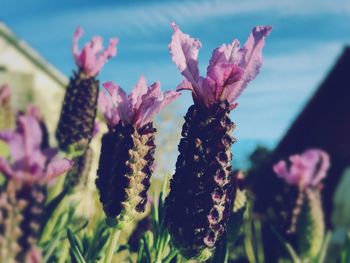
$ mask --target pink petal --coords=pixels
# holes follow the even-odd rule
[[[110,39],[108,48],[102,51],[103,47],[103,40],[100,36],[93,37],[91,41],[86,44],[85,45],[82,51],[79,51],[78,42],[82,35],[84,31],[79,27],[78,27],[73,37],[73,45],[72,50],[75,61],[77,66],[82,70],[83,70],[88,77],[93,77],[97,75],[100,71],[105,63],[111,58],[116,55],[116,46],[119,40],[115,38]]]
[[[146,79],[142,76],[141,76],[138,82],[133,89],[130,95],[129,96],[129,100],[131,104],[134,111],[138,109],[140,106],[142,102],[142,98],[147,92],[147,83]]]
[[[93,37],[91,41],[85,44],[85,46],[81,52],[79,60],[80,61],[79,65],[81,69],[83,69],[86,74],[90,77],[96,76],[98,73],[97,67],[98,69],[99,65],[97,65],[97,55],[103,48],[103,39],[100,37]]]
[[[312,185],[316,186],[317,185],[326,177],[328,170],[330,166],[330,159],[328,154],[324,151],[317,149],[311,149],[307,151],[302,155],[304,162],[308,163],[310,167],[310,171],[312,171],[312,174],[310,175],[309,184]]]
[[[197,86],[197,82],[199,81],[198,56],[199,49],[201,48],[201,44],[199,40],[192,38],[187,34],[184,34],[174,22],[171,23],[174,31],[169,47],[172,59],[182,74],[187,80],[191,82],[194,87]]]
[[[284,179],[287,183],[292,185],[296,185],[303,188],[311,186],[317,186],[326,175],[330,165],[329,158],[328,154],[321,150],[315,149],[311,149],[306,151],[300,155],[293,155],[289,157],[290,163],[289,171],[285,162],[281,161],[274,166],[273,168],[276,174],[280,177]]]
[[[160,86],[159,82],[155,82],[148,90],[147,94],[143,96],[142,100],[142,104],[140,105],[140,109],[138,113],[137,118],[135,122],[137,127],[141,127],[147,124],[152,121],[155,116],[160,110],[168,105],[172,101],[178,97],[180,93],[173,91],[169,91],[162,93],[160,90]]]
[[[117,111],[119,115],[119,119],[125,124],[131,123],[133,117],[133,113],[132,108],[128,99],[125,92],[116,84],[110,81],[110,82],[103,83],[103,87],[107,90],[112,97],[112,101],[117,110]]]
[[[145,117],[150,115],[150,113],[154,107],[154,106],[157,102],[157,101],[162,94],[160,90],[160,84],[159,82],[155,82],[147,89],[147,93],[142,96],[142,101],[139,108],[135,111],[134,116],[134,123],[135,123],[137,127],[142,127],[144,122]]]
[[[79,40],[82,36],[83,34],[83,30],[79,25],[76,30],[74,34],[73,39],[72,51],[75,61],[75,63],[79,66],[77,67],[81,67],[80,60],[80,51],[78,45]]]
[[[201,78],[200,81],[200,85],[202,88],[201,93],[197,92],[197,96],[196,96],[202,103],[203,104],[208,107],[213,104],[217,102],[216,98],[215,100],[216,83],[211,77],[207,76],[205,78]]]
[[[98,73],[102,68],[106,62],[117,54],[117,50],[116,47],[119,41],[117,38],[113,38],[109,40],[109,45],[101,54],[97,55],[96,63],[94,71],[92,74],[95,75],[99,74]]]
[[[106,90],[102,89],[99,93],[98,101],[98,105],[106,120],[109,127],[114,127],[120,121],[120,117],[116,107],[112,101],[112,97],[111,96]]]
[[[184,80],[177,86],[176,91],[189,90],[193,92],[194,92],[193,86],[192,86],[191,82],[188,81],[188,80]]]
[[[36,151],[40,151],[40,147],[42,140],[42,133],[38,121],[34,118],[30,116],[26,116],[24,115],[18,117],[18,124],[20,128],[23,132],[24,146],[25,155],[29,157],[32,154]]]
[[[260,26],[253,28],[252,32],[245,44],[244,47],[238,50],[233,48],[229,61],[238,65],[243,71],[241,78],[241,80],[231,85],[227,89],[226,97],[229,102],[232,103],[236,100],[245,88],[249,82],[255,78],[259,72],[262,64],[262,50],[265,41],[265,37],[268,36],[272,29],[271,27],[267,26]]]
[[[238,40],[236,38],[232,43],[228,45],[224,44],[214,50],[207,69],[207,75],[212,69],[212,68],[221,63],[227,63],[238,64],[237,62],[241,60],[237,58],[236,57],[240,48],[240,44]]]
[[[43,118],[41,113],[38,107],[32,104],[29,104],[27,107],[26,111],[26,115],[31,116],[36,119],[38,120],[42,120],[42,118]]]
[[[215,90],[209,90],[205,93],[210,92],[214,93],[213,96],[215,99],[215,101],[224,100],[226,99],[226,93],[228,89],[229,86],[239,81],[242,75],[242,71],[237,65],[230,63],[218,63],[214,66],[210,68],[208,72],[208,76],[215,81]]]
[[[15,161],[19,160],[23,158],[25,153],[24,152],[24,142],[23,137],[21,134],[17,133],[14,131],[0,131],[0,140],[2,140],[6,142],[9,146],[11,155],[11,159],[13,159]]]
[[[289,173],[287,169],[286,162],[284,161],[280,161],[272,167],[277,176],[283,179],[290,184],[292,184],[294,183],[294,179],[290,173]]]
[[[57,159],[59,160],[54,160],[52,161],[48,164],[46,172],[45,177],[47,180],[50,180],[68,171],[73,167],[74,163],[73,161],[66,159]]]

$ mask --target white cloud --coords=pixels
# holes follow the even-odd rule
[[[259,0],[234,1],[224,0],[194,0],[190,1],[163,1],[134,5],[114,5],[66,11],[62,13],[57,13],[55,16],[42,14],[31,19],[42,22],[43,16],[46,17],[45,23],[59,25],[67,25],[67,23],[72,25],[81,24],[91,28],[97,28],[124,34],[135,34],[150,35],[153,31],[166,30],[169,28],[169,21],[174,20],[179,23],[190,22],[198,22],[212,18],[225,16],[246,14],[253,13],[277,14],[281,16],[286,15],[339,14],[350,14],[350,1],[345,0],[331,1],[325,1],[311,0],[307,1],[301,0],[288,1],[266,0],[265,1]]]

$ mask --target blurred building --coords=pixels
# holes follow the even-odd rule
[[[24,109],[29,102],[39,106],[47,123],[49,131],[53,134],[59,115],[61,104],[64,94],[64,88],[67,83],[67,79],[62,73],[49,63],[42,57],[24,41],[17,37],[4,23],[0,22],[0,86],[5,83],[9,85],[12,93],[11,100],[13,108],[18,109]]]
[[[281,159],[287,159],[291,154],[300,153],[309,148],[320,148],[328,152],[331,158],[331,167],[327,177],[324,181],[323,200],[327,224],[331,227],[331,217],[334,193],[344,171],[350,164],[350,47],[346,47],[330,72],[313,96],[291,126],[272,154],[267,157],[263,163],[252,172],[252,187],[257,196],[256,199],[256,210],[265,215],[272,210],[283,210],[287,211],[295,205],[295,198],[292,202],[295,191],[286,185],[282,180],[277,178],[272,170],[272,165]],[[268,244],[278,242],[272,233]],[[268,254],[273,258],[274,249],[271,248]],[[289,217],[288,213],[285,213],[287,219]]]

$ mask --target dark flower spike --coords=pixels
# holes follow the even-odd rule
[[[137,213],[144,211],[147,200],[147,191],[150,185],[150,178],[153,172],[153,168],[155,145],[154,141],[156,129],[153,127],[152,120],[159,111],[180,95],[177,91],[171,91],[161,92],[159,81],[148,87],[145,79],[142,76],[131,93],[127,96],[123,90],[117,85],[111,82],[103,83],[105,90],[100,91],[99,101],[99,105],[106,119],[109,130],[102,138],[101,152],[98,171],[98,176],[96,180],[96,184],[100,194],[100,200],[108,219],[107,224],[121,228],[127,223],[131,221]]]
[[[77,149],[81,149],[85,151],[92,137],[96,115],[98,95],[99,86],[99,82],[96,77],[106,62],[111,58],[116,55],[116,46],[119,40],[115,38],[110,39],[108,47],[103,51],[103,41],[101,37],[93,37],[91,41],[87,43],[81,51],[78,49],[78,41],[84,32],[79,26],[73,37],[73,53],[76,65],[78,66],[78,71],[73,74],[68,85],[63,103],[61,114],[56,133],[60,148],[66,151],[73,151]]]
[[[0,192],[0,262],[15,262],[15,260],[22,251],[22,249],[18,242],[23,233],[20,226],[24,218],[21,212],[25,209],[27,203],[25,200],[21,200],[17,199],[16,194],[17,187],[15,182],[10,182],[5,186],[7,187]]]
[[[303,259],[312,260],[318,256],[322,246],[325,234],[325,229],[324,216],[322,208],[321,195],[321,182],[326,176],[331,163],[327,153],[318,149],[309,149],[303,153],[290,156],[289,158],[290,164],[288,168],[286,161],[280,161],[272,167],[277,175],[277,176],[285,180],[287,184],[298,187],[299,193],[293,213],[291,221],[290,233],[296,232],[298,239],[299,254]]]
[[[231,150],[232,143],[236,140],[231,135],[235,126],[229,116],[230,111],[236,106],[236,100],[247,85],[258,73],[262,63],[262,57],[261,52],[264,44],[264,40],[271,30],[271,27],[255,27],[244,46],[240,47],[238,40],[234,40],[231,44],[222,46],[214,50],[213,54],[208,67],[206,78],[199,75],[197,56],[202,43],[181,31],[178,26],[172,23],[174,31],[169,47],[172,59],[186,79],[178,86],[177,90],[191,90],[194,103],[188,110],[182,130],[182,138],[179,145],[179,156],[177,160],[175,173],[170,184],[170,193],[166,200],[166,223],[174,243],[185,257],[204,261],[210,257],[216,244],[226,231],[226,226],[232,205],[234,190],[231,168],[232,155]]]

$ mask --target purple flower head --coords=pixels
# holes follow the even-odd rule
[[[8,103],[10,99],[11,95],[10,89],[8,85],[7,84],[3,84],[5,85],[0,86],[0,106],[1,106]]]
[[[207,73],[206,77],[200,76],[198,66],[198,54],[201,44],[199,40],[192,38],[188,35],[183,33],[175,23],[171,23],[174,31],[169,47],[172,59],[186,79],[178,86],[177,90],[191,90],[195,100],[203,104],[204,106],[209,107],[219,101],[227,100],[233,109],[236,105],[235,101],[250,81],[256,77],[262,64],[262,49],[264,45],[265,36],[268,36],[272,29],[270,26],[259,26],[255,27],[243,47],[240,47],[240,42],[236,39],[229,45],[224,44],[218,48],[214,50],[207,69]]]
[[[104,115],[110,129],[121,122],[125,125],[132,124],[137,128],[139,128],[151,122],[152,120],[159,111],[180,95],[180,93],[176,91],[171,91],[161,92],[160,86],[160,82],[154,82],[151,86],[147,86],[147,82],[145,78],[141,76],[138,82],[133,89],[132,91],[128,96],[118,85],[111,82],[107,82],[103,84],[104,90],[100,91],[99,98],[99,106]]]
[[[65,159],[52,159],[57,155],[57,150],[52,148],[41,149],[42,137],[42,132],[38,121],[34,116],[30,115],[19,114],[17,117],[17,127],[15,130],[5,131],[0,131],[0,140],[4,141],[9,145],[10,151],[10,161],[0,156],[0,170],[6,177],[18,180],[26,184],[30,184],[38,182],[42,182],[46,183],[57,176],[69,170],[73,165],[72,161]]]
[[[78,27],[74,35],[73,40],[73,46],[72,50],[76,64],[88,77],[93,77],[97,75],[102,68],[105,63],[111,58],[116,55],[117,51],[116,46],[119,40],[116,38],[111,38],[109,41],[109,46],[103,51],[103,39],[98,36],[93,37],[90,42],[88,42],[80,52],[78,46],[78,42],[82,35],[83,35],[83,31],[81,27]]]
[[[310,149],[299,155],[293,155],[289,157],[290,165],[287,169],[286,161],[280,161],[272,167],[277,176],[284,179],[288,184],[292,185],[296,185],[302,187],[302,188],[319,186],[321,180],[325,178],[330,165],[329,155],[325,152],[321,150],[317,149]]]
[[[39,121],[43,121],[43,116],[38,107],[32,104],[29,104],[27,107],[26,112],[24,114],[28,116],[30,116],[34,118]]]

